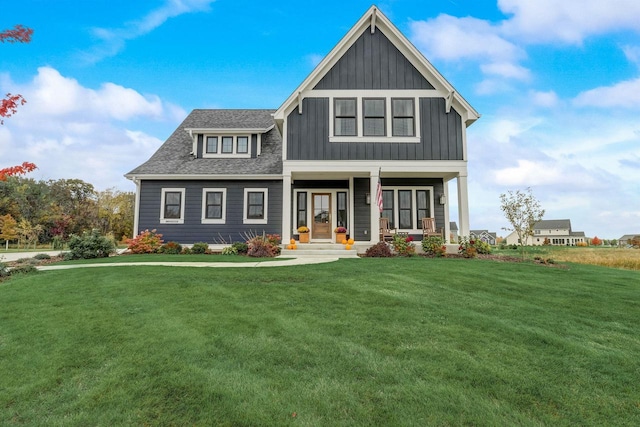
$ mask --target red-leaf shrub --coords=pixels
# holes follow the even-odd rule
[[[155,229],[150,231],[146,230],[142,232],[137,236],[132,239],[127,239],[126,242],[130,251],[135,254],[146,253],[156,253],[161,246],[163,242],[162,238],[162,234],[158,234]]]

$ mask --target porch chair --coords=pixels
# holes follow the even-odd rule
[[[436,230],[435,218],[422,218],[423,238],[434,236],[443,237],[443,232],[442,228]]]
[[[396,233],[396,229],[394,228],[390,228],[389,223],[389,219],[381,216],[380,221],[380,241],[392,241],[394,236]]]

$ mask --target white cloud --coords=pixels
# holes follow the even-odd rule
[[[635,46],[627,45],[622,47],[623,53],[624,51],[625,56],[629,61],[638,64],[636,65],[640,65],[640,46]]]
[[[92,63],[97,62],[107,57],[113,56],[123,50],[127,41],[149,33],[163,24],[169,19],[179,16],[186,13],[208,11],[211,4],[216,0],[165,0],[164,4],[160,7],[151,11],[141,19],[127,23],[122,27],[113,29],[99,28],[92,29],[93,35],[101,41],[98,45],[94,46],[92,50],[83,54],[85,61]]]
[[[495,62],[509,62],[526,56],[525,52],[517,46],[499,35],[499,28],[484,20],[470,17],[459,18],[443,14],[434,19],[423,21],[414,21],[410,23],[410,37],[417,47],[426,53],[427,58],[450,60],[462,60],[471,59]]]
[[[495,62],[481,65],[481,70],[486,74],[490,75],[494,75],[518,80],[527,81],[531,79],[531,74],[529,70],[519,65],[511,63],[505,62]]]
[[[81,113],[83,118],[104,118],[124,121],[139,117],[145,117],[160,119],[164,116],[175,114],[174,106],[166,105],[156,95],[144,96],[132,89],[123,87],[112,83],[105,83],[97,90],[83,87],[77,80],[62,76],[57,70],[50,67],[42,67],[38,69],[38,74],[28,86],[20,88],[20,92],[28,100],[28,104],[24,107],[25,114],[33,114],[64,117]]]
[[[544,43],[552,41],[558,41],[570,44],[580,44],[587,36],[613,31],[628,30],[640,32],[639,18],[640,14],[640,3],[636,0],[566,0],[562,1],[554,0],[498,0],[498,6],[502,12],[511,16],[503,25],[504,33],[534,43]]]
[[[605,108],[617,107],[628,108],[640,108],[640,78],[621,82],[611,86],[597,88],[582,92],[574,100],[574,105],[582,107],[587,106]]]
[[[158,96],[152,95],[143,96],[135,90],[106,82],[97,90],[82,86],[77,80],[63,76],[53,68],[43,66],[29,84],[18,86],[7,77],[0,80],[0,92],[10,87],[17,93],[22,93],[28,102],[0,128],[0,155],[2,166],[18,164],[28,160],[35,163],[39,168],[28,176],[37,179],[79,178],[101,189],[115,187],[131,190],[132,184],[124,179],[123,175],[147,159],[158,148],[162,141],[139,127],[173,129],[186,114],[180,107],[162,101]]]
[[[559,99],[557,95],[554,91],[548,91],[544,92],[540,91],[530,91],[529,94],[531,100],[534,105],[542,107],[556,107],[559,103]]]

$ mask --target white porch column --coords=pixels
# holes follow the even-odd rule
[[[469,219],[468,189],[467,182],[467,175],[457,175],[458,197],[458,201],[459,233],[460,237],[468,237],[470,232]]]
[[[379,231],[380,217],[380,212],[377,205],[376,200],[377,185],[379,177],[379,172],[377,169],[375,172],[371,172],[370,177],[370,213],[371,217],[370,236],[370,243],[374,244],[380,241]]]
[[[451,243],[450,218],[449,206],[450,206],[449,190],[448,181],[444,181],[443,186],[443,191],[446,199],[446,203],[444,207],[444,238],[446,243]]]
[[[283,243],[287,244],[291,238],[291,228],[292,230],[291,217],[292,212],[291,197],[292,193],[291,188],[291,175],[286,175],[286,173],[283,177],[283,191],[282,196],[283,200],[282,205],[282,234],[281,238]]]

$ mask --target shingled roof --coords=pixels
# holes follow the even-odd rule
[[[277,130],[273,128],[274,122],[272,115],[276,110],[208,110],[198,109],[191,112],[174,132],[146,162],[124,175],[129,178],[146,175],[279,175],[282,171],[282,140]],[[262,135],[262,145],[261,154],[256,158],[200,158],[194,159],[191,153],[193,149],[193,141],[186,129],[209,129],[213,130],[236,129],[256,129],[265,130],[272,128]]]

